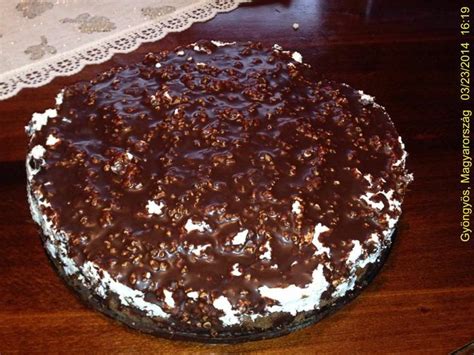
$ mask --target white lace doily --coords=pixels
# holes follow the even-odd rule
[[[75,74],[88,64],[103,62],[111,58],[114,53],[129,52],[137,48],[141,43],[155,41],[163,37],[170,32],[177,32],[185,30],[195,22],[202,22],[210,19],[218,13],[233,10],[241,3],[250,0],[143,0],[139,1],[119,0],[112,1],[82,0],[24,0],[20,1],[0,0],[0,101],[13,96],[23,88],[43,86],[55,77]]]

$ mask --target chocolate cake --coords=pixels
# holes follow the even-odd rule
[[[45,249],[60,274],[88,304],[138,330],[163,336],[211,342],[231,342],[269,338],[314,323],[358,294],[379,269],[391,245],[404,194],[411,177],[405,167],[406,151],[387,112],[365,93],[323,78],[295,52],[285,51],[277,45],[270,48],[257,43],[229,43],[202,41],[174,50],[148,54],[140,64],[114,68],[92,80],[67,87],[56,97],[56,108],[34,115],[26,129],[30,137],[27,160],[28,196],[33,218],[40,225]]]

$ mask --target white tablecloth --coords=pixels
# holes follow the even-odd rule
[[[87,64],[104,62],[117,52],[130,52],[144,42],[156,41],[170,32],[178,32],[187,29],[192,23],[205,21],[210,19],[220,12],[230,11],[246,0],[142,0],[138,1],[122,0],[108,1],[76,0],[26,0],[20,1],[0,0],[0,100],[13,96],[24,87],[38,87],[50,82],[55,76],[76,74]]]

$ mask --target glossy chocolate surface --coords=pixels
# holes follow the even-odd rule
[[[322,263],[327,282],[336,283],[351,273],[347,260],[355,239],[360,241],[366,254],[376,249],[370,238],[375,233],[381,237],[388,228],[389,218],[397,219],[401,210],[391,208],[386,196],[378,191],[392,191],[395,201],[401,201],[409,180],[404,165],[397,164],[404,154],[398,135],[385,110],[348,86],[324,79],[289,52],[253,43],[217,46],[210,42],[201,42],[172,51],[148,54],[141,64],[110,70],[91,82],[82,82],[66,88],[57,116],[33,136],[30,148],[40,144],[46,148],[45,163],[32,182],[32,188],[40,191],[51,206],[41,208],[55,225],[70,235],[70,255],[80,265],[87,260],[94,262],[124,284],[145,292],[147,301],[157,303],[177,321],[193,326],[218,325],[221,312],[211,303],[222,294],[243,314],[265,313],[265,307],[277,302],[259,295],[258,287],[304,286],[312,281],[312,272]],[[315,226],[320,224],[330,229],[318,238],[331,253],[319,253],[313,241]],[[383,207],[377,210],[360,197],[374,192],[373,203],[382,203]],[[172,292],[174,307],[165,302],[164,289]],[[234,239],[238,233],[247,234],[244,243],[237,243]],[[196,299],[186,296],[191,290],[200,293]],[[50,136],[59,139],[55,144],[46,145]],[[331,285],[323,297],[328,298],[335,287]],[[151,200],[157,209],[150,214]]]

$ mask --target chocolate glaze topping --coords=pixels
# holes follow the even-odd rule
[[[398,164],[404,153],[397,133],[385,110],[348,86],[323,79],[308,66],[294,60],[289,52],[252,43],[217,46],[210,42],[202,41],[176,50],[148,54],[140,64],[112,69],[89,82],[81,82],[64,89],[64,103],[58,107],[58,115],[32,136],[30,148],[40,145],[46,148],[43,166],[31,182],[32,189],[40,192],[50,204],[41,207],[44,215],[69,236],[69,255],[80,265],[89,260],[110,273],[115,279],[146,294],[145,300],[160,305],[174,321],[194,327],[219,327],[222,311],[213,306],[212,301],[224,295],[236,310],[244,314],[265,314],[265,308],[277,301],[260,296],[259,287],[305,286],[312,281],[312,273],[320,264],[324,265],[324,275],[331,285],[322,297],[328,299],[338,282],[350,275],[351,268],[347,260],[356,240],[361,242],[365,256],[376,248],[372,236],[375,232],[384,244],[383,231],[389,230],[389,218],[397,219],[400,213],[380,191],[392,191],[393,200],[401,201],[409,180],[404,164]],[[327,227],[318,240],[331,252],[318,252],[313,236],[317,224]],[[199,297],[191,298],[186,294],[196,290]],[[166,302],[166,292],[171,292],[172,302]],[[363,196],[374,192],[370,203]],[[34,166],[39,163],[32,157],[28,163]]]

